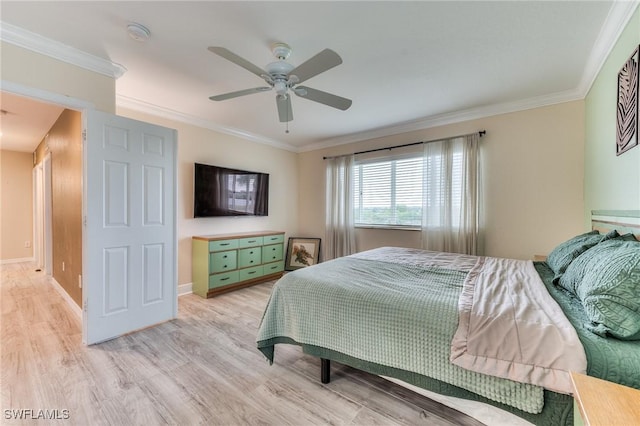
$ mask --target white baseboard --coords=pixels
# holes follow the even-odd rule
[[[77,304],[58,282],[51,276],[50,281],[55,290],[60,294],[67,303],[71,309],[77,316],[82,324],[82,311],[81,307]]]
[[[192,294],[192,283],[187,283],[178,286],[178,296],[184,296],[182,295]]]
[[[27,257],[29,258],[24,258],[6,259],[0,260],[0,265],[16,263],[27,262],[33,262],[35,259],[32,257]]]

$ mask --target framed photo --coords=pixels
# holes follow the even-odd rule
[[[305,238],[291,237],[288,241],[288,245],[285,264],[285,270],[290,271],[314,265],[319,262],[320,243],[322,239],[318,238]]]
[[[639,71],[640,55],[640,46],[638,46],[625,63],[618,74],[618,92],[616,118],[616,155],[620,155],[639,144],[640,124],[640,97],[639,93],[640,77]]]

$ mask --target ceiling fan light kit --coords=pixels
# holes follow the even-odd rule
[[[293,120],[290,91],[303,98],[342,110],[348,109],[353,104],[351,100],[319,90],[296,85],[332,68],[342,63],[340,56],[335,52],[329,49],[325,49],[313,57],[296,67],[286,61],[292,50],[286,43],[273,43],[272,52],[277,61],[268,64],[264,70],[223,47],[209,47],[208,50],[262,78],[269,86],[252,88],[209,97],[214,101],[221,101],[251,94],[268,91],[273,89],[276,93],[276,103],[280,122],[288,122]]]

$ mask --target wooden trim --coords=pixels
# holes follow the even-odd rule
[[[252,279],[236,283],[226,286],[213,288],[208,290],[207,294],[207,298],[215,297],[217,295],[225,293],[264,282],[269,281],[280,278],[283,274],[283,272],[279,272],[274,274],[266,275]]]
[[[258,232],[232,233],[224,234],[206,235],[196,236],[192,236],[192,239],[208,241],[212,241],[244,238],[257,237],[275,235],[286,234],[282,231],[260,231]]]
[[[635,425],[640,424],[640,414],[637,409],[640,398],[640,390],[635,389],[600,379],[572,372],[571,377],[574,389],[574,397],[580,410],[581,417],[585,425],[590,426],[625,425]],[[574,412],[574,416],[579,414]]]

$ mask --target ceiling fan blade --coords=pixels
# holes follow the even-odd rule
[[[262,76],[268,73],[259,67],[239,56],[225,48],[221,47],[208,47],[208,50],[244,68],[257,76],[262,78]]]
[[[215,101],[221,101],[234,98],[251,94],[263,92],[271,90],[271,87],[257,87],[255,88],[247,89],[214,96],[209,97],[210,100]]]
[[[276,100],[279,117],[279,122],[288,122],[293,120],[292,106],[291,101],[291,96],[276,95]]]
[[[301,64],[290,72],[289,75],[294,75],[298,77],[297,83],[300,83],[334,67],[342,63],[341,57],[335,52],[329,49],[325,49],[305,62]]]
[[[352,100],[345,98],[322,91],[304,86],[296,86],[294,91],[298,96],[342,110],[347,110],[352,104]]]

